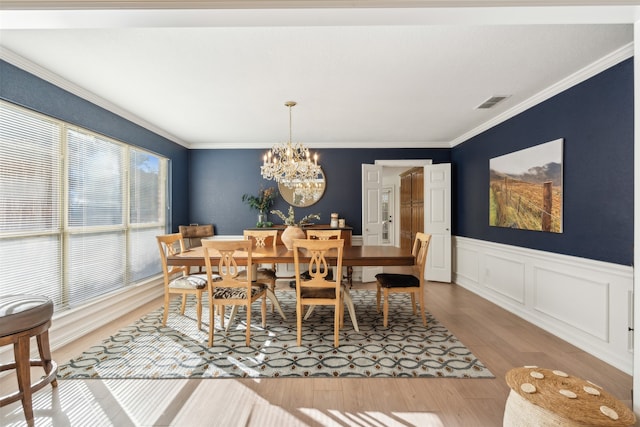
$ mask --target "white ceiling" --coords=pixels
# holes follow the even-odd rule
[[[516,113],[599,70],[632,55],[633,23],[639,14],[637,6],[593,7],[569,7],[501,8],[247,9],[115,10],[0,10],[0,57],[32,71],[50,70],[42,75],[191,148],[263,148],[289,138],[289,116],[284,101],[298,101],[293,110],[293,139],[314,147],[450,147],[486,127]],[[492,95],[509,95],[508,99],[487,111],[476,107]]]

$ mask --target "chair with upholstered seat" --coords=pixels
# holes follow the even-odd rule
[[[331,280],[327,278],[330,267],[327,258],[330,252],[331,258],[335,257],[337,270],[341,270],[344,244],[344,240],[325,240],[295,239],[293,245],[296,286],[297,344],[301,346],[303,311],[305,306],[329,305],[334,307],[334,346],[339,347],[339,330],[343,323],[344,311],[343,307],[344,289],[339,278]],[[307,281],[302,277],[301,268],[305,263],[301,262],[301,257],[311,257],[307,266],[310,277]]]
[[[182,235],[187,249],[198,246],[201,246],[201,240],[204,238],[213,237],[214,233],[213,224],[206,224],[202,225],[196,224],[191,224],[189,225],[179,225],[178,230]]]
[[[377,283],[377,291],[376,295],[377,305],[377,311],[380,311],[381,294],[384,294],[383,321],[384,328],[388,326],[389,295],[393,293],[410,293],[413,311],[414,315],[417,314],[415,296],[418,296],[423,325],[426,326],[426,319],[424,299],[424,276],[427,256],[431,235],[420,232],[417,232],[411,254],[415,257],[415,263],[413,267],[414,274],[403,274],[381,273],[376,275]]]
[[[182,295],[180,315],[184,315],[188,295],[194,295],[196,299],[197,328],[201,329],[202,299],[202,294],[206,291],[207,281],[205,274],[190,274],[190,268],[187,266],[170,266],[167,262],[167,256],[176,254],[187,250],[183,237],[181,233],[175,233],[171,234],[156,236],[160,254],[164,278],[164,303],[163,326],[166,326],[169,310],[169,306],[171,295]]]
[[[52,359],[50,351],[48,330],[50,326],[54,308],[52,301],[45,296],[33,295],[2,295],[0,299],[0,346],[12,344],[14,351],[14,362],[0,365],[0,372],[15,369],[17,377],[18,391],[0,397],[0,408],[16,401],[21,400],[26,421],[29,426],[34,425],[34,417],[32,401],[32,394],[50,383],[53,387],[57,387],[57,364]],[[31,366],[43,366],[45,375],[35,382],[31,383]],[[32,337],[36,337],[40,359],[38,360],[30,359],[30,341]]]
[[[182,235],[185,242],[185,247],[188,249],[195,247],[201,246],[202,239],[212,237],[214,236],[214,230],[212,224],[206,224],[202,225],[198,224],[192,224],[188,225],[179,225],[178,230]],[[198,269],[198,273],[202,273],[204,268],[200,267]]]
[[[209,310],[210,316],[208,344],[210,348],[213,344],[215,326],[214,307],[218,307],[221,328],[224,328],[224,306],[231,305],[237,308],[243,305],[246,309],[246,345],[250,346],[251,320],[251,304],[261,299],[262,328],[266,326],[266,297],[268,285],[258,282],[252,282],[252,242],[248,240],[203,240],[202,244],[204,252],[205,269],[207,278],[207,287],[209,294]],[[241,270],[235,256],[242,256],[246,261],[247,267],[243,277],[238,276]],[[211,259],[213,255],[219,258],[218,271],[214,278]],[[232,313],[232,319],[235,313],[235,309]]]
[[[243,233],[244,238],[251,241],[253,249],[271,246],[275,249],[277,244],[278,229],[274,229],[272,230],[244,230]],[[276,269],[276,265],[272,263],[270,267],[258,267],[253,270],[254,275],[252,277],[253,281],[257,281],[268,284],[272,292],[274,292],[277,278]],[[240,271],[238,277],[241,278],[246,277],[246,271]]]

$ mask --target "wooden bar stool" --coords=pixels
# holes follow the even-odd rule
[[[12,369],[16,370],[18,386],[18,391],[0,397],[0,408],[21,399],[24,413],[29,426],[33,425],[34,419],[32,404],[32,394],[50,383],[56,388],[57,363],[51,359],[48,331],[53,313],[53,302],[48,298],[43,296],[29,295],[6,295],[0,297],[0,346],[13,344],[15,362],[0,366],[0,372]],[[35,383],[31,384],[31,366],[43,366],[46,375]],[[40,359],[30,360],[30,338],[35,336],[37,341]]]

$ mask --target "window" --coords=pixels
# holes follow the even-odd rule
[[[161,272],[154,236],[166,233],[167,159],[91,132],[0,101],[0,194],[0,256],[5,267],[0,280],[0,292],[5,293],[34,293],[47,295],[53,300],[57,311],[75,307],[93,298],[135,284]]]

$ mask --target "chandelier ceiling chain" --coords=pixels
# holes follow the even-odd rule
[[[292,142],[292,113],[291,108],[297,104],[293,101],[288,101],[284,104],[289,108],[289,142],[276,144],[263,156],[263,164],[261,167],[261,174],[264,179],[273,180],[286,186],[293,189],[306,187],[310,183],[316,182],[321,171],[320,167],[317,163],[317,154],[314,154],[314,162],[311,161],[310,153],[308,148],[299,142]]]

